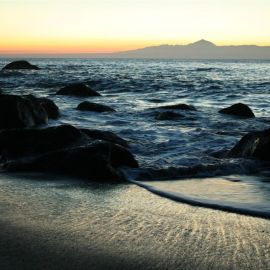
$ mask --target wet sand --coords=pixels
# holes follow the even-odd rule
[[[212,269],[270,269],[270,220],[251,217],[177,203],[157,196],[141,188],[131,184],[119,185],[113,185],[85,184],[61,178],[56,181],[55,177],[43,176],[16,176],[0,175],[0,209],[1,213],[0,226],[0,269]]]

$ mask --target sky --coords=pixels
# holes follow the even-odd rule
[[[202,39],[206,39],[218,45],[237,45],[241,44],[270,45],[270,0],[130,0],[0,0],[0,53],[75,53],[98,52],[112,52],[129,50],[153,45],[168,44],[187,44]]]

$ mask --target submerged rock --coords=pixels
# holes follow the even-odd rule
[[[48,118],[47,114],[43,108],[38,101],[38,99],[31,95],[20,96],[14,95],[0,94],[0,129],[17,128],[21,128],[30,127],[42,124],[48,124]]]
[[[256,158],[260,160],[269,161],[270,161],[270,129],[268,129],[268,130],[249,133],[242,138],[227,154],[226,157],[231,157]]]
[[[101,96],[100,94],[86,85],[82,83],[75,83],[62,88],[55,94],[60,95],[70,95],[86,97],[93,96]]]
[[[183,117],[183,115],[173,112],[169,111],[164,111],[166,112],[161,112],[156,115],[155,118],[157,120],[175,120]]]
[[[48,118],[52,119],[56,119],[59,118],[60,114],[58,106],[50,99],[46,98],[38,98],[38,100],[45,110],[47,112]]]
[[[108,106],[96,103],[85,101],[84,101],[77,106],[77,110],[86,111],[103,112],[114,112],[116,111]]]
[[[219,113],[231,115],[248,118],[254,118],[255,116],[251,109],[246,105],[242,103],[237,103],[227,108],[221,109],[219,112]]]
[[[2,70],[18,70],[22,69],[31,70],[39,70],[40,68],[38,66],[30,64],[29,62],[24,60],[19,60],[21,61],[14,61],[6,65]]]
[[[184,104],[180,103],[182,104],[177,104],[169,105],[158,107],[158,109],[170,109],[181,110],[196,111],[196,108],[194,106],[186,104]]]
[[[51,127],[44,129],[21,129],[7,130],[0,132],[0,143],[1,167],[8,171],[30,171],[55,172],[82,177],[92,180],[98,180],[109,181],[116,180],[120,181],[124,180],[121,172],[117,169],[124,166],[136,168],[138,164],[136,160],[129,150],[117,144],[104,141],[97,141],[89,137],[81,130],[69,125],[61,125],[63,126]]]

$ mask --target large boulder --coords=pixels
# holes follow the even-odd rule
[[[31,95],[23,95],[22,97],[27,101],[28,105],[33,116],[35,121],[35,125],[47,124],[48,122],[48,115],[46,111],[39,101],[35,96]]]
[[[102,140],[110,142],[116,144],[118,144],[124,147],[128,147],[128,142],[122,138],[118,136],[112,132],[108,131],[104,131],[95,129],[79,129],[90,138],[94,140]]]
[[[95,96],[101,96],[100,94],[86,85],[82,83],[75,83],[64,87],[57,92],[56,94],[59,95],[69,95],[86,97]]]
[[[116,111],[108,106],[96,103],[85,101],[84,101],[77,106],[77,110],[83,111],[87,111],[102,112],[114,112]]]
[[[226,157],[248,158],[255,158],[260,160],[269,161],[270,161],[270,129],[268,129],[268,130],[249,133],[242,138],[226,155]]]
[[[51,99],[45,98],[38,98],[38,100],[45,110],[47,112],[48,118],[52,119],[56,119],[59,118],[60,114],[59,108],[58,107]]]
[[[175,120],[179,119],[183,117],[183,115],[181,115],[181,114],[170,111],[164,111],[166,112],[161,112],[156,115],[155,118],[157,120]]]
[[[40,155],[50,151],[54,151],[65,148],[69,147],[73,147],[83,145],[88,143],[92,140],[82,132],[78,129],[70,125],[60,125],[62,126],[51,127],[40,129],[33,128],[4,130],[0,132],[0,155],[6,159],[10,159]]]
[[[95,140],[86,135],[84,132],[70,125],[61,125],[63,126],[51,127],[44,129],[21,129],[7,130],[0,132],[0,157],[1,155],[0,166],[8,171],[32,171],[55,172],[82,177],[92,180],[102,180],[107,181],[124,179],[120,170],[117,169],[120,167],[138,167],[138,164],[133,155],[125,148],[117,144],[100,140]]]
[[[138,168],[138,163],[131,153],[130,152],[130,151],[123,147],[119,145],[111,143],[107,143],[110,149],[110,152],[109,157],[111,165],[115,168],[121,167],[125,166],[124,167]]]
[[[38,66],[30,64],[29,62],[24,60],[19,60],[21,61],[14,61],[6,65],[2,70],[22,70],[20,69],[29,70],[39,70],[40,68]]]
[[[35,97],[31,95],[21,96],[14,95],[0,94],[0,129],[19,128],[30,127],[42,124],[48,124],[48,118],[47,114],[43,108]]]
[[[240,117],[249,118],[254,118],[255,116],[251,109],[245,104],[241,103],[237,103],[229,107],[219,110],[219,113],[224,114],[232,115]]]
[[[180,104],[167,105],[158,107],[158,109],[167,109],[182,110],[192,111],[196,111],[196,108],[195,107],[191,105],[185,104],[180,103]]]
[[[38,172],[44,172],[57,173],[79,177],[82,177],[90,180],[113,181],[121,181],[125,179],[120,172],[110,164],[109,155],[109,147],[104,151],[103,145],[95,144],[97,145],[90,145],[53,151],[44,154],[44,155],[33,157],[32,158],[15,160],[5,163],[4,168],[9,171]]]

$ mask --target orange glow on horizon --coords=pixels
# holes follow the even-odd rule
[[[270,46],[270,39],[269,35],[270,21],[269,17],[270,9],[270,0],[228,0],[224,1],[208,0],[147,0],[143,1],[121,0],[10,0],[0,0],[0,54],[33,53],[53,53],[57,54],[66,53],[106,53],[124,51],[165,44],[184,45],[194,42],[203,38],[219,45],[249,45]]]
[[[77,40],[72,41],[64,40],[53,40],[49,41],[43,40],[16,40],[13,42],[2,42],[0,45],[0,54],[4,55],[7,54],[70,54],[97,53],[111,53],[123,51],[134,50],[150,46],[158,46],[163,44],[176,45],[185,45],[194,42],[198,40],[179,42],[174,41],[168,42],[160,40],[161,41],[139,41],[111,40],[105,40],[101,41],[97,40],[91,41],[92,40],[87,41]],[[223,41],[224,42],[214,42],[217,46],[240,45],[248,45],[269,46],[269,43],[263,42],[255,44],[250,42],[243,43],[239,42],[236,43]]]
[[[12,42],[8,41],[2,41],[0,45],[0,53],[3,54],[37,53],[52,54],[85,53],[110,53],[123,51],[132,50],[149,46],[153,46],[163,44],[161,41],[150,41],[146,42],[140,41],[110,40],[82,40],[78,39],[70,41],[71,40],[56,40],[30,39],[28,40],[13,40]]]

